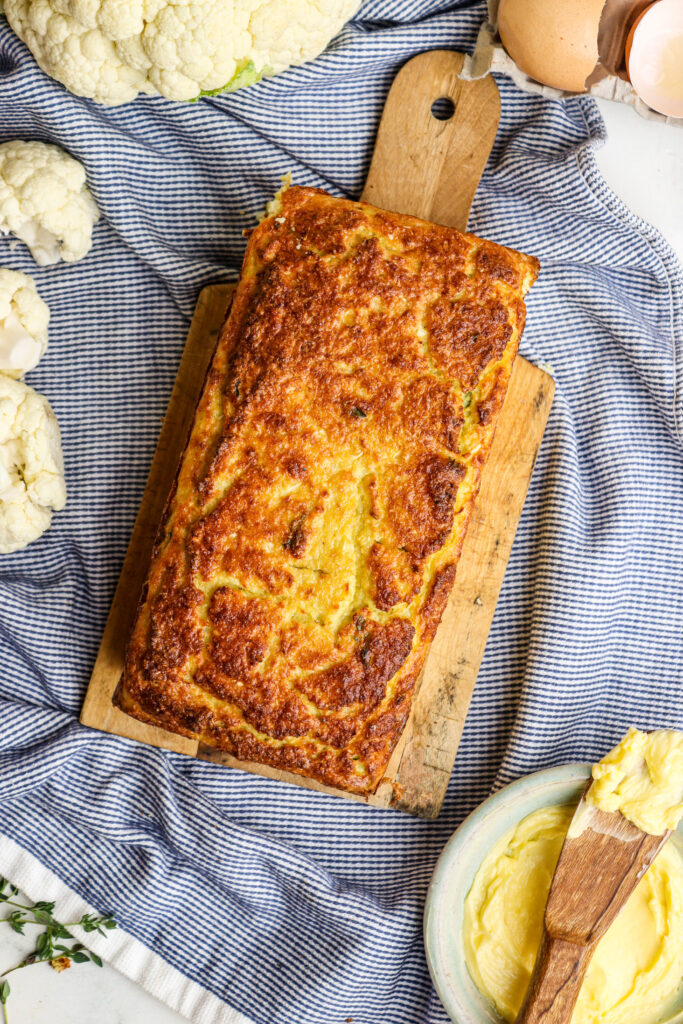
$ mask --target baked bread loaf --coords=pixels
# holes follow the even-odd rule
[[[375,791],[408,717],[416,684],[454,580],[456,565],[526,316],[523,297],[538,273],[537,260],[470,235],[300,187],[290,187],[250,236],[231,311],[222,331],[160,530],[114,703],[133,717],[213,745],[243,760],[264,763],[363,795]]]

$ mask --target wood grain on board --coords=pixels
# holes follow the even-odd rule
[[[551,377],[518,356],[462,551],[453,591],[425,665],[411,716],[375,796],[355,797],[296,775],[261,765],[242,762],[218,750],[134,721],[111,705],[157,528],[192,419],[218,333],[229,303],[232,285],[206,287],[198,302],[147,486],[91,680],[80,721],[89,726],[302,786],[431,818],[438,815],[446,791],[514,537],[552,401],[554,386]],[[387,100],[363,197],[377,206],[465,229],[470,206],[496,134],[500,106],[497,88],[490,77],[472,83],[458,80],[464,57],[449,51],[435,51],[415,57],[399,72]],[[430,113],[434,100],[449,98],[455,110],[449,120],[439,120]]]
[[[458,79],[465,56],[449,51],[431,51],[412,59],[398,73],[386,101],[362,198],[376,206],[465,230],[474,196],[495,139],[500,115],[500,95],[491,75],[471,83]],[[453,116],[445,121],[431,115],[432,104],[440,99],[453,104]]]
[[[205,288],[199,297],[139,511],[94,667],[80,719],[85,725],[160,747],[192,755],[197,753],[198,742],[139,722],[112,705],[112,696],[122,672],[125,648],[133,626],[139,597],[146,575],[158,526],[194,416],[195,409],[218,335],[227,311],[234,285]]]

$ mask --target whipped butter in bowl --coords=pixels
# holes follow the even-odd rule
[[[590,766],[572,765],[552,769],[518,780],[481,805],[461,826],[444,849],[431,884],[425,912],[425,943],[432,979],[449,1016],[457,1024],[497,1024],[514,1021],[522,1005],[541,940],[545,905],[557,861],[575,809],[589,776]],[[621,914],[598,944],[572,1017],[574,1024],[683,1024],[683,830],[679,826],[636,888]],[[644,734],[631,729],[620,745],[593,768],[592,800],[603,810],[619,810],[642,829],[657,835],[676,827],[683,811],[683,733],[663,732]]]

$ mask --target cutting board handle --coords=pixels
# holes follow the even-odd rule
[[[457,78],[464,64],[464,54],[437,49],[421,54],[410,60],[397,75],[387,98],[362,199],[383,208],[465,230],[472,202],[495,138],[500,116],[500,96],[492,76],[469,82]],[[451,117],[440,119],[439,114],[447,113],[452,103]]]

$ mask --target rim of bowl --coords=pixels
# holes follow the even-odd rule
[[[456,1024],[486,1024],[492,1020],[502,1020],[491,1005],[488,1017],[476,1012],[463,1003],[458,992],[448,985],[446,980],[447,972],[439,957],[440,941],[441,891],[452,872],[457,869],[456,864],[468,840],[474,833],[492,825],[503,811],[515,805],[520,807],[520,820],[532,811],[524,808],[525,802],[532,802],[547,792],[549,802],[553,802],[553,791],[576,784],[578,796],[581,787],[591,775],[590,763],[571,763],[542,770],[523,776],[502,788],[485,800],[466,817],[447,842],[438,860],[429,885],[424,912],[423,934],[426,957],[432,981],[440,1000],[450,1019]],[[488,1004],[484,996],[479,993],[483,1006]],[[462,895],[463,904],[470,886]],[[491,847],[499,837],[492,837]]]

